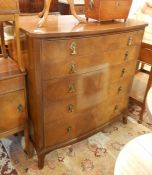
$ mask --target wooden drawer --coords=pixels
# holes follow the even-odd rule
[[[61,40],[55,41],[57,40],[44,41],[42,45],[43,52],[42,59],[42,65],[43,79],[46,80],[50,79],[54,77],[58,77],[73,74],[84,73],[89,72],[93,70],[101,69],[105,63],[111,64],[117,64],[117,62],[113,61],[114,59],[123,62],[127,54],[129,59],[132,58],[134,59],[137,55],[139,47],[133,47],[137,45],[139,46],[141,42],[142,34],[143,36],[143,30],[134,32],[119,34],[104,36],[85,38],[81,38],[65,40]],[[72,43],[75,43],[75,55],[71,55],[71,50],[70,48]],[[103,45],[99,43],[105,43]],[[117,54],[120,53],[120,56]],[[117,58],[113,57],[116,56]]]
[[[91,0],[85,0],[85,14],[87,18],[91,18],[96,19],[100,21],[103,20],[120,19],[125,19],[129,16],[128,15],[130,8],[132,0],[99,0],[93,1],[95,0],[89,1]]]
[[[43,89],[44,103],[47,104],[50,102],[56,101],[59,100],[64,100],[62,99],[67,98],[77,95],[75,94],[80,94],[85,97],[89,97],[94,95],[99,92],[102,91],[102,94],[106,93],[107,85],[108,81],[108,77],[106,69],[102,69],[97,71],[86,73],[81,75],[77,75],[63,78],[58,78],[51,80],[45,81],[43,84]]]
[[[24,76],[19,76],[21,77],[17,77],[9,79],[0,80],[0,94],[2,94],[15,91],[19,90],[24,89],[25,85],[24,84]]]
[[[105,111],[104,110],[104,114],[108,119],[109,121],[113,119],[117,116],[123,113],[127,109],[128,105],[128,93],[125,93],[121,95],[121,99],[120,96],[115,96],[114,98],[110,98],[106,101],[106,105],[107,107]]]
[[[137,61],[138,60],[131,60],[133,61],[128,61],[127,63],[116,65],[110,66],[109,71],[109,82],[112,83],[116,82],[120,80],[122,80],[126,78],[134,75],[136,67]]]
[[[79,94],[73,97],[68,98],[58,101],[52,102],[48,100],[44,99],[44,123],[53,122],[61,119],[66,116],[67,117],[71,117],[75,115],[76,113],[81,112],[83,113],[86,110],[101,103],[106,100],[107,94],[102,93],[101,89],[100,91],[95,92],[90,95]]]
[[[131,88],[132,80],[133,80],[132,75],[130,78],[130,76],[122,80],[115,82],[111,84],[112,83],[109,83],[108,88],[108,97],[111,98],[116,97],[116,98],[123,94],[129,94]]]
[[[25,101],[24,90],[20,90],[20,91],[13,92],[2,95],[0,95],[0,122],[0,132],[4,132],[11,129],[16,128],[16,127],[24,125],[25,119]]]

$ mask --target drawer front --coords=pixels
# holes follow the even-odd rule
[[[70,118],[71,117],[75,115],[80,112],[84,113],[84,111],[89,109],[101,103],[106,100],[107,95],[107,91],[106,94],[102,93],[102,91],[100,90],[98,91],[93,93],[89,96],[90,95],[79,94],[73,97],[68,98],[58,101],[53,102],[47,101],[44,102],[44,123],[53,122],[59,120],[60,120],[65,116]]]
[[[0,83],[0,94],[2,94],[10,92],[19,90],[24,89],[25,86],[24,81],[24,77],[18,77],[9,79],[1,80]]]
[[[129,94],[130,91],[133,78],[134,77],[130,76],[124,79],[113,83],[109,83],[108,92],[108,97],[111,98],[116,97],[116,98],[123,94]]]
[[[43,41],[42,48],[43,52],[42,59],[43,79],[47,80],[52,78],[57,77],[74,74],[83,73],[89,72],[93,70],[101,69],[105,63],[111,63],[115,64],[115,62],[112,62],[110,58],[114,59],[114,56],[111,56],[110,53],[114,53],[118,60],[122,59],[123,62],[124,56],[128,54],[128,57],[134,58],[136,56],[135,52],[138,51],[139,47],[134,50],[131,48],[137,45],[140,45],[142,36],[144,31],[135,31],[137,32],[132,32],[119,34],[102,36],[96,37],[85,38],[81,38],[65,40],[61,40]],[[116,51],[117,48],[123,58],[119,57]],[[130,48],[131,50],[129,54],[128,53]],[[109,59],[106,57],[110,57]],[[99,43],[105,43],[104,44]]]
[[[0,122],[0,132],[4,132],[11,129],[16,128],[16,127],[24,125],[25,121],[25,101],[24,90],[19,90],[21,91],[12,92],[7,94],[1,95],[0,96],[0,115],[0,121],[4,121],[5,122]]]
[[[110,99],[106,101],[106,105],[107,107],[105,111],[104,110],[104,114],[108,119],[109,121],[113,119],[117,116],[121,114],[126,111],[126,110],[128,107],[128,96],[130,96],[126,93],[125,93],[121,95],[121,99],[120,96],[115,97],[117,96],[113,97],[115,98],[108,98]]]
[[[128,77],[132,77],[134,75],[136,67],[137,61],[135,60],[130,61],[126,62],[128,63],[116,65],[110,67],[109,70],[109,82],[112,83],[116,82],[120,80],[122,80]]]
[[[107,93],[105,92],[107,88],[108,78],[107,70],[105,69],[101,69],[101,70],[83,74],[82,75],[78,75],[62,78],[58,78],[51,80],[45,81],[43,84],[43,93],[45,105],[51,102],[59,100],[63,100],[64,98],[68,98],[76,95],[77,94],[87,97],[93,96],[97,93],[102,92],[102,94],[103,94]]]

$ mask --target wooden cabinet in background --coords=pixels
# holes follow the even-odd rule
[[[70,15],[71,14],[70,7],[67,1],[65,0],[59,0],[58,5],[58,10],[61,14],[62,15]],[[80,15],[84,14],[84,1],[79,1],[75,0],[74,2],[75,8],[77,14]]]
[[[130,20],[126,23],[115,22],[102,25],[95,23],[76,24],[74,17],[70,15],[66,16],[49,16],[47,21],[44,27],[35,33],[38,21],[37,17],[31,16],[19,18],[22,30],[25,34],[23,53],[28,55],[24,58],[26,64],[30,119],[30,134],[33,143],[38,155],[38,164],[39,168],[43,167],[46,153],[55,149],[75,142],[85,138],[100,130],[105,125],[111,122],[121,114],[125,122],[128,103],[128,99],[137,60],[143,35],[145,23]]]
[[[12,59],[8,58],[2,58],[4,57],[0,58],[0,107],[1,105],[0,112],[0,138],[3,137],[16,133],[23,130],[25,131],[25,139],[29,139],[27,137],[27,113],[26,96],[25,75],[25,73],[20,72],[20,71],[16,63]]]
[[[44,0],[19,0],[19,5],[21,13],[37,13],[43,10],[44,4]],[[56,0],[52,0],[52,3],[50,11],[53,12],[57,12],[58,10],[58,1]]]

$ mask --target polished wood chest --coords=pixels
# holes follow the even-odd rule
[[[140,22],[130,21],[123,23],[117,22],[101,24],[93,22],[82,24],[78,24],[76,20],[71,16],[49,16],[48,21],[44,27],[39,29],[36,28],[38,20],[38,17],[21,17],[21,22],[22,30],[26,35],[23,39],[22,51],[26,65],[28,89],[31,136],[33,143],[38,155],[39,168],[43,168],[44,158],[46,153],[54,149],[73,143],[86,137],[100,130],[105,125],[117,118],[121,114],[125,119],[128,103],[128,98],[139,52],[144,30],[145,24]]]

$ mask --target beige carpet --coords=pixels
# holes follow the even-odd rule
[[[105,128],[103,131],[98,133],[87,139],[72,145],[66,147],[61,149],[56,150],[48,154],[47,155],[45,161],[45,165],[42,170],[38,170],[37,165],[37,159],[36,155],[33,159],[28,159],[24,153],[21,146],[21,142],[22,138],[13,136],[1,140],[9,156],[6,158],[0,159],[0,169],[1,175],[16,175],[15,169],[18,173],[18,175],[113,175],[115,163],[117,157],[120,151],[126,143],[127,143],[132,139],[140,135],[151,132],[152,127],[148,124],[138,124],[134,118],[129,117],[127,126],[121,123],[123,122],[118,121]],[[139,108],[134,106],[130,108],[131,113],[137,117],[139,113]],[[4,148],[0,150],[0,156],[5,152]],[[4,171],[4,165],[7,161],[5,159],[9,162],[8,166],[5,165],[6,171]],[[10,170],[7,174],[7,167]],[[8,160],[10,156],[11,160]],[[12,167],[12,173],[11,171]]]

